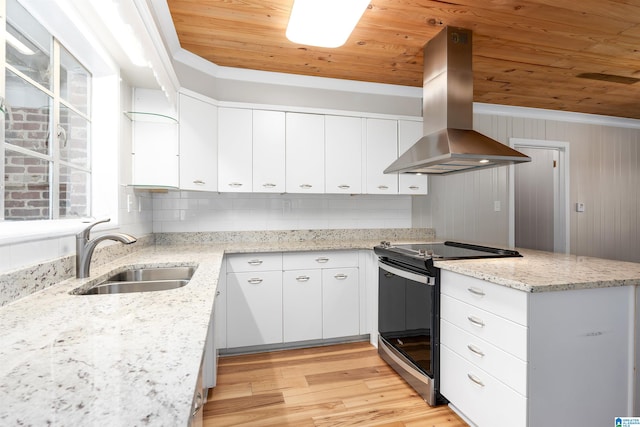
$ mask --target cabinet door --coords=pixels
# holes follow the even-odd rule
[[[227,343],[230,348],[279,343],[283,342],[282,327],[282,271],[271,271],[269,272],[235,273],[227,273]]]
[[[133,162],[133,185],[146,186],[179,187],[179,161],[178,128],[175,111],[170,104],[162,91],[136,88],[134,96],[134,112],[131,116],[133,120],[133,148],[132,152]]]
[[[180,157],[180,188],[187,190],[217,191],[217,180],[218,176],[217,167],[217,106],[180,93],[179,98],[179,135]]]
[[[286,113],[286,192],[293,193],[324,193],[324,170],[325,166],[324,149],[324,116],[312,114],[292,113]]]
[[[283,272],[283,324],[284,342],[291,342],[318,339],[322,339],[322,281],[321,270],[293,270]]]
[[[337,268],[322,270],[323,292],[322,298],[323,304],[323,338],[327,339],[329,338],[353,336],[359,334],[359,285],[358,268]]]
[[[414,121],[398,120],[398,156],[402,155],[423,136],[423,127],[421,121]],[[408,174],[402,173],[399,176],[399,194],[427,194],[428,190],[427,181],[427,175]]]
[[[355,117],[325,116],[325,152],[326,156],[325,173],[325,193],[338,193],[357,194],[362,192],[362,119]]]
[[[220,192],[252,192],[252,110],[220,107],[218,111],[218,188]]]
[[[366,192],[370,194],[398,194],[398,173],[386,174],[382,172],[398,157],[397,134],[397,121],[393,120],[379,119],[367,119],[366,124]]]
[[[264,192],[281,193],[285,192],[285,112],[275,111],[253,110],[253,192]]]

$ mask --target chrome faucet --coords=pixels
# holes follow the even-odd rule
[[[119,241],[125,244],[131,244],[137,241],[136,237],[123,233],[116,233],[103,235],[90,240],[90,232],[93,227],[101,223],[109,222],[111,218],[108,218],[92,223],[82,231],[76,235],[76,278],[85,278],[89,277],[90,263],[94,250],[99,243],[105,240],[112,240]]]

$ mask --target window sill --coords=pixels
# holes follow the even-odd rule
[[[87,227],[89,223],[87,220],[75,219],[70,219],[66,220],[19,221],[0,221],[0,246],[46,239],[73,236]],[[118,228],[116,223],[111,222],[96,226],[92,231],[110,230]]]

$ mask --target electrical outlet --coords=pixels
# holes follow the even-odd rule
[[[127,194],[127,212],[130,213],[132,208],[132,204],[133,202],[130,194]]]
[[[576,203],[576,212],[585,212],[585,204],[583,202],[580,202]]]
[[[501,210],[501,203],[498,199],[498,201],[494,201],[494,211],[496,212],[500,212]]]

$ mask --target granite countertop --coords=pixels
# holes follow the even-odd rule
[[[68,279],[0,308],[0,403],[0,425],[52,425],[65,426],[88,425],[123,425],[185,426],[189,424],[192,401],[216,291],[218,277],[224,253],[243,253],[308,250],[371,249],[380,238],[307,241],[277,241],[233,242],[200,244],[189,241],[151,246],[95,268],[90,279]],[[640,284],[640,264],[523,250],[524,258],[483,260],[439,261],[435,266],[525,291],[532,292]],[[70,295],[75,288],[92,286],[111,272],[131,267],[196,265],[197,269],[188,286],[170,291],[105,295]],[[426,239],[403,239],[408,243]]]
[[[562,291],[567,290],[640,285],[640,263],[627,262],[588,257],[523,249],[517,249],[524,257],[518,258],[484,259],[445,261],[437,261],[433,264],[437,267],[512,288],[528,292]]]

